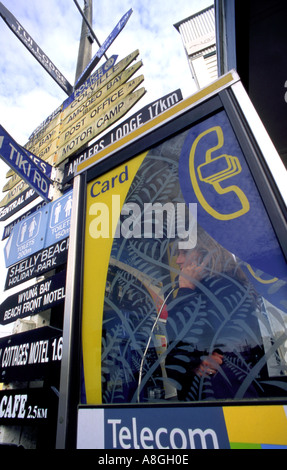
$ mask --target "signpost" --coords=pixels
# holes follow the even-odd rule
[[[7,8],[0,2],[0,14],[8,26],[11,30],[18,38],[36,59],[45,69],[64,91],[69,95],[72,93],[73,89],[71,85],[58,69],[32,38],[30,35],[23,27]]]
[[[41,379],[54,376],[54,381],[60,369],[60,365],[62,357],[62,348],[63,342],[62,335],[62,331],[52,327],[48,326],[46,327],[38,328],[27,332],[9,336],[0,339],[0,378],[1,382]]]
[[[0,127],[0,157],[11,167],[19,174],[21,178],[39,194],[44,199],[48,201],[52,199],[50,192],[52,187],[51,182],[37,165],[23,150],[16,142],[5,130],[1,124]]]
[[[35,130],[26,144],[25,148],[43,161],[48,162],[47,167],[58,166],[65,160],[96,136],[105,130],[130,110],[145,93],[144,89],[132,92],[144,79],[143,75],[127,82],[142,65],[142,60],[127,69],[127,68],[139,55],[140,51],[136,50],[115,64],[117,56],[113,56],[101,67],[74,91],[63,103],[41,126]],[[97,119],[101,114],[102,120]]]
[[[70,228],[70,222],[72,206],[72,191],[69,192],[38,210],[32,213],[14,226],[13,230],[6,244],[4,252],[5,257],[6,267],[10,266],[19,261],[69,236]]]
[[[180,89],[178,89],[150,103],[128,118],[109,132],[100,137],[96,142],[84,149],[82,153],[79,153],[69,159],[65,166],[64,173],[63,184],[67,183],[74,177],[77,165],[96,155],[97,153],[123,137],[128,136],[133,131],[137,129],[147,122],[165,111],[175,105],[183,99],[182,94]]]
[[[0,3],[0,15],[18,38],[66,93],[68,97],[31,135],[25,147],[20,146],[0,125],[0,157],[11,167],[5,176],[9,179],[2,190],[6,193],[0,204],[0,222],[7,219],[39,196],[43,199],[36,207],[19,216],[5,227],[2,240],[8,239],[4,251],[7,272],[5,291],[34,279],[27,287],[6,298],[0,306],[0,323],[4,325],[12,324],[17,320],[24,325],[23,320],[49,310],[52,318],[55,306],[61,315],[50,324],[60,325],[60,329],[49,326],[35,329],[0,339],[0,380],[6,382],[38,380],[46,380],[58,390],[63,344],[62,326],[71,320],[64,315],[62,307],[68,310],[73,298],[66,293],[66,275],[71,278],[71,266],[66,268],[69,246],[73,191],[64,192],[63,196],[55,198],[54,180],[56,172],[53,167],[59,166],[68,158],[119,119],[132,108],[145,93],[145,88],[137,89],[144,79],[143,75],[131,78],[142,65],[142,60],[127,68],[138,57],[139,51],[135,51],[117,63],[118,55],[113,55],[91,75],[91,72],[124,27],[132,13],[132,8],[123,16],[81,75],[73,88],[12,14]],[[44,386],[35,393],[25,389],[0,393],[0,424],[51,424],[51,429],[55,430],[55,418],[58,406],[58,397],[53,395],[50,403]],[[78,217],[80,213],[77,206],[74,217]],[[76,270],[76,258],[74,264]]]
[[[51,389],[44,389],[39,387],[39,388],[28,389],[6,390],[0,391],[0,425],[25,425],[46,424],[53,421],[56,417],[57,409],[57,397],[56,392]]]
[[[0,324],[5,325],[15,321],[18,319],[37,314],[53,307],[59,303],[64,301],[65,295],[65,288],[66,272],[65,270],[29,287],[5,299],[0,306]]]
[[[39,195],[32,189],[25,185],[25,190],[24,188],[22,194],[16,194],[12,197],[8,199],[4,198],[0,204],[0,221],[6,220],[31,202],[33,202]],[[19,184],[24,185],[24,181]]]
[[[8,268],[5,286],[5,290],[16,286],[26,281],[34,278],[50,271],[66,263],[69,245],[69,238],[67,238],[39,251],[25,259],[15,264]]]
[[[132,13],[132,9],[130,9],[120,20],[95,55],[79,77],[75,84],[76,89],[83,83],[90,74],[107,50],[114,41],[118,35],[123,29]]]

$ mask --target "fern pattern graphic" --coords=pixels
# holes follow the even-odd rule
[[[184,226],[185,221],[177,221],[175,234],[169,234],[170,221],[166,218],[160,236],[150,233],[148,237],[133,237],[132,233],[144,233],[145,203],[184,203],[178,179],[178,157],[187,133],[182,133],[149,151],[131,185],[125,202],[132,209],[134,203],[142,208],[141,217],[130,219],[130,237],[121,236],[114,239],[111,252],[105,297],[102,340],[102,399],[104,403],[129,403],[173,400],[192,401],[280,396],[287,391],[286,372],[286,360],[278,353],[286,341],[286,324],[280,315],[280,333],[275,338],[270,319],[278,315],[278,311],[266,306],[251,284],[240,278],[239,272],[244,263],[237,260],[236,268],[228,266],[232,257],[226,258],[224,267],[207,268],[205,278],[197,282],[194,291],[183,290],[181,295],[174,293],[165,305],[166,296],[175,286],[175,278],[180,275],[180,270],[175,261],[179,229]],[[223,362],[213,376],[198,373],[204,358],[209,356],[215,351],[224,356]],[[269,379],[272,375],[280,378],[276,381]],[[153,228],[156,220],[148,220]],[[145,355],[145,349],[150,340],[150,345]],[[272,366],[277,370],[271,374]],[[119,224],[125,219],[122,215]],[[161,308],[161,316],[157,318]]]

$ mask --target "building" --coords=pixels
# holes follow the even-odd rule
[[[198,89],[202,88],[218,78],[217,64],[216,45],[215,20],[215,10],[213,4],[211,6],[179,22],[174,25],[180,34],[183,42],[192,74]]]

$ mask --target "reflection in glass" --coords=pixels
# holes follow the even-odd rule
[[[178,250],[178,233],[171,238],[168,234],[168,220],[163,225],[162,237],[134,237],[120,236],[114,239],[107,278],[103,323],[102,348],[102,398],[104,403],[126,403],[164,401],[170,400],[189,401],[225,399],[242,399],[287,396],[287,358],[286,283],[278,279],[264,280],[264,273],[260,273],[225,249],[198,225],[196,247],[190,250]],[[182,134],[151,150],[143,162],[131,186],[126,202],[140,204],[143,213],[145,203],[166,202],[178,203],[184,202],[178,179],[178,157],[186,134]],[[134,217],[129,219],[131,233],[143,233],[143,219]]]

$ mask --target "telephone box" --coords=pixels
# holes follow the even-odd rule
[[[78,165],[74,186],[68,270],[57,443],[59,447],[118,449],[270,448],[287,446],[287,360],[286,171],[277,152],[235,72],[230,72],[199,92],[133,129],[129,133]]]

